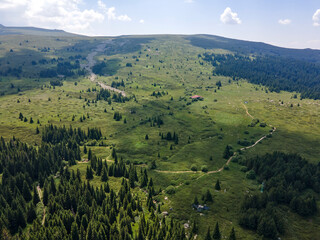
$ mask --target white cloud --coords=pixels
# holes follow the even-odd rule
[[[241,22],[240,18],[239,18],[237,13],[233,12],[232,11],[230,7],[227,7],[221,15],[220,18],[221,22],[225,24],[241,24]]]
[[[97,11],[92,9],[88,9],[80,10],[79,8],[80,0],[57,0],[59,1],[45,0],[40,1],[38,0],[27,0],[25,6],[23,16],[27,21],[29,25],[39,26],[43,27],[54,28],[60,28],[66,30],[79,32],[80,31],[88,28],[92,23],[97,22],[102,22],[104,19],[104,15]]]
[[[124,21],[132,21],[132,20],[129,16],[125,14],[126,15],[121,15],[117,17],[117,20]]]
[[[117,16],[115,7],[111,7],[109,8],[100,0],[98,0],[98,5],[101,10],[107,15],[108,20],[116,20],[128,22],[133,20],[126,14]]]
[[[79,33],[90,27],[91,24],[95,22],[102,22],[105,17],[103,13],[92,9],[87,9],[81,10],[80,8],[81,0],[7,0],[0,0],[0,16],[3,14],[7,14],[15,22],[25,25],[48,28],[56,28]]]
[[[108,10],[108,9],[105,3],[104,3],[100,0],[98,0],[98,4],[99,8],[105,12]]]
[[[287,25],[291,23],[291,20],[289,19],[280,19],[278,22],[280,23],[278,24]]]
[[[138,22],[142,24],[145,22],[144,19],[142,19]]]
[[[1,0],[0,9],[8,9],[15,8],[26,5],[26,3],[29,1],[25,0]]]
[[[114,7],[108,8],[102,0],[97,0],[97,8],[84,9],[83,0],[0,0],[0,16],[10,16],[10,21],[16,23],[14,24],[33,26],[47,28],[54,28],[79,33],[85,33],[88,29],[92,29],[92,25],[103,22],[105,19],[112,20],[123,21],[127,22],[132,20],[127,14],[117,15]]]
[[[312,18],[313,20],[313,25],[316,26],[320,26],[320,9],[317,9],[317,10],[314,14]]]

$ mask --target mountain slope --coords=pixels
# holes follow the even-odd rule
[[[234,52],[247,55],[249,54],[278,56],[296,59],[310,62],[315,63],[320,63],[320,50],[306,49],[292,49],[279,47],[260,42],[255,42],[240,40],[232,39],[218,36],[208,35],[193,35],[191,36],[187,36],[186,39],[189,40],[192,45],[203,48],[210,49],[219,48],[228,50]]]
[[[58,36],[62,37],[63,36],[77,36],[77,34],[73,34],[62,30],[52,29],[54,30],[41,28],[31,27],[7,27],[0,24],[0,35],[28,35],[47,36]]]

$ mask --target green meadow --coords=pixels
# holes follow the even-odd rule
[[[248,193],[259,193],[262,182],[247,179],[239,164],[231,161],[225,169],[216,173],[205,173],[200,171],[204,166],[209,171],[216,171],[225,165],[227,161],[223,156],[227,145],[232,146],[232,151],[237,152],[244,147],[240,142],[246,142],[251,145],[277,128],[271,137],[264,139],[255,146],[238,154],[243,159],[275,151],[298,153],[312,163],[318,164],[320,153],[320,100],[315,100],[295,98],[292,92],[271,92],[265,86],[250,84],[244,79],[235,81],[228,77],[212,75],[213,66],[201,60],[198,55],[207,52],[219,54],[230,53],[222,49],[207,50],[193,46],[181,36],[145,36],[142,41],[137,37],[132,37],[136,47],[125,49],[120,38],[95,57],[96,61],[119,60],[116,72],[109,76],[98,76],[97,80],[107,85],[123,81],[125,86],[118,87],[125,92],[129,99],[124,103],[96,101],[97,91],[101,87],[95,82],[91,82],[87,76],[63,78],[63,86],[50,86],[50,79],[36,77],[31,74],[36,67],[31,64],[31,60],[49,59],[61,57],[67,58],[76,54],[86,57],[102,39],[58,37],[44,37],[40,42],[37,37],[23,36],[15,38],[8,36],[0,36],[0,69],[4,69],[5,61],[15,62],[16,67],[23,66],[26,72],[30,72],[30,78],[1,77],[0,86],[3,94],[0,98],[0,135],[8,140],[14,136],[29,144],[40,144],[42,127],[50,124],[69,127],[80,127],[85,130],[89,127],[99,127],[104,138],[88,146],[101,159],[112,161],[111,149],[115,148],[118,154],[125,162],[134,164],[139,168],[147,168],[149,176],[153,178],[156,190],[164,190],[157,197],[162,204],[161,209],[168,212],[170,217],[185,223],[194,219],[198,221],[200,230],[199,239],[203,239],[208,225],[213,229],[218,220],[223,237],[228,236],[231,228],[235,228],[237,239],[260,239],[261,237],[252,231],[241,228],[237,219],[241,198]],[[281,239],[312,239],[319,234],[320,214],[305,219],[283,206],[282,210],[287,222],[287,229]],[[199,198],[209,189],[215,200],[209,205],[210,209],[201,214],[191,208],[195,195]],[[111,178],[108,183],[116,190],[120,189],[121,179]],[[177,134],[178,142],[164,140],[161,135],[166,136],[168,132]],[[80,169],[84,179],[87,163],[79,163],[69,169]],[[169,185],[175,188],[175,194],[167,194],[165,190]],[[96,187],[102,183],[96,175],[91,181]],[[221,190],[217,191],[213,188],[218,178],[221,183]],[[121,121],[115,121],[114,116],[116,111],[122,115]],[[200,95],[204,100],[192,101],[192,95]],[[158,126],[153,120],[160,117],[164,124]],[[44,47],[54,49],[46,53],[40,52]],[[252,128],[252,117],[260,121]],[[156,162],[156,169],[150,169],[152,160]],[[28,121],[19,120],[20,112]],[[190,172],[192,166],[196,166],[197,172]],[[87,159],[87,154],[82,154],[83,159]],[[21,86],[21,91],[17,92],[17,86]],[[86,120],[79,121],[84,115]],[[16,87],[10,88],[12,82]],[[319,197],[316,204],[320,206]],[[222,87],[216,86],[219,81]],[[40,134],[35,133],[38,127]],[[264,128],[260,123],[265,123]],[[44,68],[49,66],[38,66]]]

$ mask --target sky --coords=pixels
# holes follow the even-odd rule
[[[140,34],[209,34],[245,40],[264,42],[279,46],[291,48],[307,48],[320,49],[320,0],[315,0],[0,0],[0,24],[7,26],[30,26],[54,29],[60,29],[70,32],[93,36],[110,36]]]

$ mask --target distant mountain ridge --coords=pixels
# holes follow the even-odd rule
[[[320,50],[309,49],[299,49],[285,48],[271,45],[266,43],[241,40],[222,37],[220,36],[204,34],[198,34],[194,35],[175,35],[177,36],[181,36],[190,41],[191,45],[207,49],[224,49],[238,54],[251,55],[262,55],[275,56],[287,58],[291,58],[297,60],[306,61],[312,63],[320,64]],[[0,25],[0,35],[25,35],[48,36],[73,37],[80,36],[85,37],[85,35],[80,35],[72,33],[67,32],[63,30],[53,29],[49,29],[33,27],[7,27],[1,24]],[[147,36],[156,38],[158,36],[164,36],[162,35],[147,35]],[[118,36],[117,38],[129,37],[127,36]]]
[[[63,30],[53,29],[49,29],[33,27],[7,27],[1,24],[0,25],[0,35],[30,35],[49,36],[68,36],[70,37],[75,36],[79,36],[79,35],[67,32]]]
[[[201,34],[202,35],[195,35],[187,36],[186,39],[189,40],[192,45],[203,48],[208,49],[223,49],[231,51],[235,53],[247,55],[253,54],[254,55],[265,55],[282,57],[286,58],[290,58],[303,61],[320,64],[320,50],[306,49],[296,49],[286,48],[275,46],[261,42],[257,42],[241,40],[227,38],[218,36]]]

